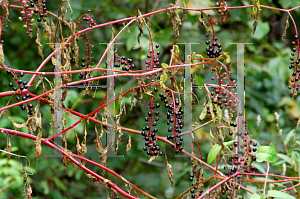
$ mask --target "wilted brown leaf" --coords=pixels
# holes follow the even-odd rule
[[[36,26],[37,30],[37,37],[35,41],[38,45],[38,53],[42,58],[44,61],[43,47],[40,41],[40,31],[38,27],[39,26]]]
[[[3,0],[1,4],[3,12],[4,10],[5,12],[5,21],[7,19],[9,15],[9,11],[8,7],[9,3],[8,0]]]
[[[78,155],[81,155],[79,156],[84,157],[84,155],[85,155],[87,151],[86,142],[86,137],[87,133],[86,128],[85,126],[85,135],[83,140],[81,144],[80,145],[80,141],[76,133],[77,140],[77,144],[76,146]],[[81,163],[84,165],[85,162],[82,160],[81,159]]]
[[[138,43],[140,43],[140,39],[141,35],[143,32],[143,26],[145,22],[146,21],[142,18],[144,17],[141,17],[142,15],[138,8],[136,10],[136,17],[137,17],[136,21],[139,31],[140,31],[137,37]]]
[[[281,38],[284,42],[285,41],[286,35],[286,31],[289,27],[289,19],[288,21],[289,17],[290,16],[287,16],[286,23],[285,27],[284,32]]]
[[[6,151],[9,152],[11,152],[12,148],[11,142],[11,138],[9,135],[7,138],[7,146]],[[8,158],[9,160],[11,156],[12,155],[7,153]]]
[[[31,197],[32,191],[32,189],[30,184],[28,182],[27,185],[27,198],[29,199],[33,198]]]
[[[165,157],[167,164],[167,171],[169,179],[171,183],[172,188],[173,186],[173,182],[174,184],[172,169],[171,171],[172,166],[170,163],[169,165],[166,154],[165,152]]]
[[[132,147],[131,142],[131,137],[129,133],[128,145],[127,143],[126,147],[126,151],[128,154],[131,149],[131,145]]]
[[[106,166],[107,155],[107,151],[103,146],[101,142],[101,137],[102,137],[104,133],[103,131],[103,127],[101,125],[101,134],[99,137],[98,131],[95,125],[96,139],[94,141],[96,144],[97,151],[100,153],[100,164],[103,164],[101,165]],[[105,170],[103,170],[102,173],[104,175]]]
[[[3,66],[4,64],[5,59],[4,58],[3,46],[1,44],[0,46],[0,65]]]

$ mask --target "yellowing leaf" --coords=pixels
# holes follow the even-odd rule
[[[165,83],[166,80],[167,82],[168,77],[165,75],[161,75],[160,80],[161,82]]]

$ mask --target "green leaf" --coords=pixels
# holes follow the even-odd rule
[[[287,135],[284,142],[286,146],[288,144],[292,136],[294,135],[295,129],[294,129],[290,131]]]
[[[256,156],[257,158],[257,162],[261,162],[266,161],[270,163],[273,163],[277,161],[278,160],[278,156],[277,155],[275,146],[271,143],[270,146],[262,146],[258,148]]]
[[[264,174],[266,173],[266,170],[261,166],[262,165],[256,162],[253,162],[252,165],[256,167],[258,171],[259,171]],[[249,164],[250,166],[250,163]]]
[[[277,153],[278,157],[286,161],[287,163],[291,163],[291,158],[284,154],[278,153],[278,155]]]
[[[232,140],[228,142],[224,142],[222,143],[226,146],[230,146],[234,144],[233,143],[236,141],[234,140]]]
[[[266,199],[265,195],[263,193],[260,197],[260,199]]]
[[[202,120],[206,117],[207,113],[207,107],[208,106],[204,105],[203,109],[199,117],[200,120]]]
[[[260,199],[260,196],[257,194],[253,194],[250,199]]]
[[[290,1],[283,0],[279,0],[280,5],[281,4],[284,9],[287,9],[295,7],[295,5],[299,4],[299,1],[297,0],[288,0]],[[297,12],[297,9],[296,10]]]
[[[221,148],[222,147],[217,144],[215,144],[211,149],[208,155],[207,162],[209,164],[215,159]]]
[[[267,196],[274,197],[278,197],[286,199],[296,199],[295,197],[290,195],[286,193],[275,190],[269,190]]]
[[[221,106],[216,106],[217,113],[217,117],[219,121],[220,123],[222,119],[222,111],[220,107]]]
[[[53,178],[53,179],[56,186],[58,188],[64,191],[68,190],[67,189],[67,188],[61,180],[56,177]]]

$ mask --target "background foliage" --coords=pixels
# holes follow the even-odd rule
[[[227,43],[232,42],[242,42],[253,43],[253,45],[247,45],[245,54],[246,94],[246,118],[248,122],[248,129],[253,139],[261,145],[273,143],[279,153],[285,154],[282,142],[279,136],[274,113],[280,113],[279,125],[283,130],[283,139],[296,126],[297,120],[300,116],[300,96],[292,100],[287,85],[290,74],[288,67],[291,50],[291,41],[295,34],[294,29],[290,27],[287,31],[287,37],[285,41],[281,41],[287,15],[277,11],[263,9],[259,16],[259,23],[256,33],[252,36],[252,28],[253,20],[250,15],[251,8],[231,10],[224,25],[214,11],[209,11],[213,16],[213,20],[219,23],[216,33],[221,39],[224,51],[231,51],[234,72],[236,64],[235,46]],[[174,174],[174,187],[172,187],[167,177],[167,171],[164,157],[157,158],[153,164],[148,164],[147,157],[142,149],[144,143],[141,136],[132,135],[132,148],[129,154],[125,152],[128,139],[126,132],[121,140],[119,153],[125,157],[109,158],[107,162],[107,166],[138,186],[159,198],[173,198],[185,190],[190,186],[189,175],[191,171],[189,158],[175,158],[173,149],[166,145],[166,152]],[[27,156],[31,162],[30,170],[34,175],[30,176],[30,182],[33,189],[33,198],[106,198],[106,189],[98,186],[85,176],[84,172],[76,167],[69,166],[67,173],[62,163],[62,158],[54,158],[47,156],[53,154],[53,150],[43,146],[43,156],[39,161],[37,167],[34,152],[34,141],[18,137],[12,137],[13,152]],[[31,40],[27,35],[22,22],[18,20],[20,9],[11,9],[9,18],[11,22],[3,34],[4,46],[6,63],[10,63],[13,68],[22,68],[26,65],[27,70],[34,71],[41,61],[35,41],[36,32]],[[161,56],[161,62],[169,62],[170,49],[174,43],[193,42],[205,43],[206,30],[199,22],[199,12],[188,12],[180,32],[180,38],[176,39],[167,12],[151,16],[151,25],[153,36],[153,42],[160,44]],[[129,0],[101,1],[89,1],[78,0],[70,2],[74,13],[73,20],[90,10],[98,24],[136,15],[135,11],[137,7],[144,13],[167,7],[170,1],[166,0],[148,1]],[[22,198],[23,185],[20,162],[25,166],[25,160],[14,157],[7,161],[4,153],[0,153],[0,198]],[[124,44],[117,46],[119,55],[133,58],[137,68],[145,67],[144,61],[146,58],[149,38],[147,33],[141,37],[141,44],[137,43],[136,36],[138,32],[136,25],[129,26],[131,34],[124,32],[117,41]],[[77,89],[69,89],[68,96],[64,103],[67,107],[85,114],[91,112],[99,106],[105,94],[105,89],[99,89],[93,99],[94,91],[88,96],[83,96],[84,91]],[[121,126],[140,129],[144,126],[144,117],[147,111],[145,103],[137,104],[130,112],[130,95],[123,98],[128,113],[121,118]],[[110,41],[111,35],[111,30],[108,26],[87,33],[90,42],[93,46],[93,56],[96,63],[101,58],[106,46],[97,43]],[[85,157],[98,162],[98,153],[93,141],[95,137],[94,126],[86,124],[88,133],[87,142],[88,152]],[[202,129],[195,132],[204,157],[206,157],[211,147],[208,129]],[[41,110],[43,117],[44,137],[54,134],[49,124],[52,120],[49,106],[41,105]],[[281,0],[273,1],[261,0],[260,4],[282,8],[291,8],[300,3],[296,0],[285,1]],[[20,111],[19,107],[15,107],[7,111],[15,121],[20,123],[25,122],[26,113]],[[210,70],[203,70],[198,72],[194,85],[201,85],[205,82],[211,82]],[[190,0],[187,7],[201,8],[214,6],[214,1],[208,0],[199,1]],[[201,89],[193,89],[200,101],[196,106],[193,115],[195,119],[201,108],[205,98]],[[1,92],[10,90],[8,84],[12,79],[1,69]],[[116,88],[116,93],[128,90],[134,82],[128,77],[120,77],[120,81],[128,83]],[[76,153],[76,134],[72,131],[68,131],[68,148]],[[234,6],[253,4],[251,0],[230,0],[227,5]],[[48,10],[56,13],[61,1],[53,0],[47,3]],[[0,119],[0,127],[14,129],[10,120],[3,115]],[[271,173],[282,174],[282,163],[286,162],[286,158],[283,154],[276,167]],[[298,142],[298,150],[293,151],[296,168],[300,169],[300,151]],[[45,35],[41,35],[41,42],[44,47],[44,54],[49,55],[51,51],[46,42]],[[0,148],[5,150],[6,146],[7,135],[0,134]],[[77,135],[82,139],[84,131],[84,123],[76,127]],[[205,53],[205,45],[194,45],[192,50],[201,53]],[[300,27],[300,13],[298,9],[291,13]],[[296,176],[291,166],[287,164],[286,176]],[[0,107],[6,106],[10,98],[0,98]],[[123,189],[123,184],[106,172],[105,177],[109,176],[114,181]],[[116,33],[122,28],[123,24],[117,24],[113,26]],[[260,172],[264,173],[266,169],[263,164],[257,167]],[[78,118],[67,120],[67,126],[73,124]],[[100,174],[100,169],[91,165],[89,168]],[[48,64],[44,71],[53,71],[53,66]],[[84,43],[80,43],[80,53],[84,54]],[[256,125],[258,115],[262,116],[260,126]],[[204,171],[204,177],[211,176],[211,171]],[[42,93],[42,89],[36,89],[36,94]],[[116,102],[116,113],[119,113],[119,106]],[[242,184],[250,189],[256,189],[246,184]],[[27,127],[20,130],[28,133]],[[29,81],[29,76],[25,75],[25,80]],[[13,96],[11,103],[16,101]],[[48,80],[54,80],[49,75]],[[294,133],[299,135],[299,129]]]

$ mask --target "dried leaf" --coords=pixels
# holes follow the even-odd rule
[[[81,155],[79,156],[84,157],[84,155],[85,155],[87,151],[86,142],[86,138],[87,134],[86,127],[85,128],[85,135],[83,140],[80,145],[80,141],[76,133],[77,140],[77,144],[76,146],[78,155]],[[81,163],[84,165],[85,162],[82,160],[81,159]]]
[[[38,27],[39,26],[36,26],[37,30],[37,37],[35,41],[38,45],[38,53],[42,58],[44,61],[43,47],[40,41],[40,31]]]
[[[101,126],[101,131],[102,131],[100,136],[99,137],[98,131],[95,125],[96,139],[94,141],[96,144],[96,148],[97,150],[100,154],[100,164],[103,164],[101,165],[106,166],[107,155],[107,151],[103,146],[101,142],[101,137],[102,137],[104,133],[103,128],[103,126]],[[104,171],[106,170],[103,170],[103,174],[104,176]]]
[[[255,32],[258,25],[258,15],[261,10],[260,8],[260,4],[259,0],[253,0],[253,10],[251,11],[251,15],[254,19],[255,20],[252,27],[253,27],[253,36]]]
[[[172,165],[168,163],[166,154],[165,152],[165,156],[167,164],[167,171],[169,179],[171,183],[172,188],[173,186],[173,182],[174,184],[172,169],[171,171]]]
[[[290,16],[287,16],[286,23],[285,27],[284,32],[281,38],[284,42],[286,38],[286,31],[289,27],[289,19],[288,21],[289,17]]]
[[[6,150],[7,152],[11,152],[12,148],[11,142],[11,138],[9,135],[7,138],[7,146]],[[10,159],[11,155],[12,154],[7,154],[8,158],[8,161]]]
[[[30,184],[28,182],[27,185],[27,198],[29,199],[33,198],[31,197],[32,191],[32,189]]]
[[[2,9],[5,13],[5,21],[7,19],[9,15],[9,11],[8,7],[9,3],[8,0],[3,0],[1,5],[2,7]]]
[[[63,160],[63,164],[66,168],[66,172],[67,174],[68,167],[67,163],[70,162],[73,167],[75,167],[75,164],[68,159],[67,156],[64,156]],[[73,152],[65,148],[63,148],[63,152],[64,151],[70,156],[72,156],[73,153],[71,153]]]
[[[127,190],[130,195],[131,193],[132,188],[131,184],[127,183],[125,183],[126,190]]]
[[[76,69],[80,67],[79,66],[78,64],[80,56],[79,55],[79,45],[78,47],[77,43],[79,40],[79,35],[75,36],[74,35],[74,40],[73,44],[74,43],[73,47],[74,55],[75,64],[74,68]]]
[[[66,49],[62,50],[62,60],[64,64],[64,65],[61,66],[61,71],[64,72],[70,71],[72,70],[71,67],[71,60],[70,53],[68,48],[64,48]],[[72,82],[72,74],[70,73],[66,74],[62,74],[63,82],[61,83],[65,84],[70,82],[71,80]]]
[[[43,33],[46,33],[49,41],[49,45],[51,49],[52,48],[54,50],[55,50],[54,46],[53,42],[54,44],[55,34],[56,36],[55,31],[55,25],[52,20],[48,21],[48,19],[44,24]]]
[[[131,142],[131,137],[129,133],[128,145],[127,143],[126,147],[126,151],[128,154],[131,149],[131,145],[132,147]]]
[[[137,37],[138,42],[140,45],[140,39],[141,35],[143,32],[143,26],[145,22],[146,21],[142,18],[144,17],[141,17],[142,15],[138,8],[136,10],[136,17],[137,17],[136,21],[139,31],[140,31]]]
[[[39,128],[39,131],[35,141],[34,140],[35,146],[35,153],[34,153],[37,159],[36,165],[38,165],[39,156],[42,154],[41,140],[42,136],[42,128]]]
[[[176,37],[179,37],[179,27],[183,26],[182,25],[182,21],[183,21],[184,18],[180,20],[180,17],[178,13],[178,10],[177,9],[173,10],[170,10],[170,13],[167,14],[170,16],[171,23],[173,24],[173,29]],[[185,13],[184,11],[183,16],[185,17]]]
[[[3,66],[4,66],[5,59],[4,58],[3,46],[1,44],[0,46],[0,65]]]

